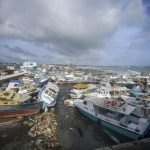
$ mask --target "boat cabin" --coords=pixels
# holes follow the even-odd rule
[[[132,131],[139,134],[143,135],[146,129],[149,124],[147,120],[147,119],[135,117],[130,114],[136,109],[136,107],[129,105],[124,102],[124,100],[110,99],[90,99],[88,100],[83,100],[81,105],[85,110],[86,111],[90,113],[94,116],[101,119],[102,120],[109,123],[110,124],[115,124],[113,125],[120,127],[118,128],[123,128],[127,130]]]
[[[22,82],[21,80],[11,80],[9,83],[8,88],[7,86],[6,91],[8,91],[13,90],[17,92],[19,90],[19,86],[23,83]]]
[[[45,92],[44,93],[49,96],[53,98],[55,98],[57,95],[59,91],[59,88],[54,84],[50,82],[49,82],[46,87],[45,90]]]

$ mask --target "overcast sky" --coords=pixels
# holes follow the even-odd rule
[[[150,0],[70,0],[0,0],[0,61],[7,62],[21,62],[25,60],[34,60],[40,63],[79,64],[104,65],[150,65]]]

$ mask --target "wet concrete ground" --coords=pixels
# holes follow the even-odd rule
[[[56,107],[55,112],[58,125],[57,128],[57,132],[58,140],[61,146],[66,150],[85,150],[83,149],[89,150],[112,145],[116,144],[116,142],[111,139],[109,135],[105,133],[106,129],[102,128],[99,124],[93,122],[83,115],[74,107],[65,106],[64,104],[64,100],[67,99],[67,94],[68,96],[71,87],[69,86],[60,86],[60,91],[57,104]],[[107,130],[107,131],[118,139],[121,143],[124,142],[130,141],[131,140],[112,131]]]
[[[55,111],[54,111],[58,125],[57,128],[57,135],[58,141],[64,150],[90,150],[107,146],[111,146],[117,143],[110,138],[110,137],[99,124],[93,122],[86,117],[81,114],[75,107],[69,107],[64,105],[64,100],[67,99],[67,94],[68,96],[71,87],[69,86],[60,86],[60,92],[59,94],[57,103],[55,107]],[[18,146],[14,150],[20,149],[20,145],[25,142],[30,141],[31,139],[27,134],[30,128],[31,127],[25,126],[24,126],[19,122],[16,123],[13,123],[6,126],[0,126],[0,149],[5,149],[3,148],[8,146],[7,145],[11,143],[18,142]],[[122,143],[126,142],[131,140],[119,134],[115,132],[107,130],[108,132],[114,136]],[[11,147],[8,148],[11,150]]]
[[[21,147],[20,146],[25,143],[31,140],[31,139],[27,134],[30,128],[31,127],[25,126],[22,125],[22,121],[20,120],[21,119],[17,120],[13,118],[9,121],[7,120],[3,121],[7,123],[5,125],[1,125],[0,128],[0,150],[6,150],[4,149],[11,150],[12,150],[12,145],[15,145],[15,150],[21,150]]]

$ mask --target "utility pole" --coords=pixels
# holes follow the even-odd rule
[[[27,60],[27,72],[28,70],[28,58]]]

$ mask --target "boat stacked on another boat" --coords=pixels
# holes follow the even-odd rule
[[[6,87],[6,91],[10,91],[13,90],[17,92],[18,91],[21,84],[23,84],[23,81],[21,80],[11,80],[9,83],[7,89]]]
[[[91,119],[95,121],[100,123],[103,126],[111,129],[130,138],[135,139],[137,139],[145,136],[149,130],[150,124],[147,119],[136,117],[131,115],[131,113],[137,108],[135,107],[130,105],[125,102],[124,100],[120,99],[121,100],[115,99],[110,99],[106,98],[102,99],[98,98],[89,99],[79,100],[81,99],[74,100],[74,103],[78,110]]]
[[[150,98],[148,96],[138,97],[134,97],[122,95],[121,98],[122,96],[122,100],[123,98],[126,102],[127,103],[131,105],[136,107],[135,112],[134,110],[132,114],[138,117],[142,117],[148,119],[150,122]]]
[[[36,87],[34,82],[32,81],[33,82],[28,82],[31,80],[27,80],[29,81],[24,83],[22,80],[11,80],[9,83],[7,89],[6,87],[6,91],[12,91],[12,90],[19,93],[20,94],[27,94],[31,96],[37,96],[39,91],[40,91],[40,88]]]
[[[36,80],[36,82],[37,82],[39,87],[41,88],[46,85],[47,85],[47,83],[51,81],[51,78],[47,72],[40,72],[34,76],[34,80]]]
[[[76,98],[74,99],[78,98],[82,98],[83,96],[83,95],[87,94],[87,93],[92,91],[96,89],[96,85],[90,84],[77,84],[75,85],[74,85],[72,90],[71,91],[71,95],[70,93],[71,98]]]
[[[55,84],[51,82],[47,82],[49,83],[43,88],[42,89],[39,93],[38,95],[38,99],[42,102],[43,102],[45,107],[53,107],[56,103],[57,98],[59,91],[59,87]]]
[[[27,94],[33,96],[37,96],[40,90],[40,88],[35,87],[31,85],[27,86],[25,86],[21,88],[20,89],[18,92],[18,93],[23,94]]]
[[[1,91],[0,94],[0,118],[11,117],[21,116],[25,116],[35,114],[39,112],[42,106],[42,103],[40,101],[36,100],[32,100],[30,96],[26,94],[22,94],[16,93],[13,91]]]
[[[83,97],[96,98],[117,98],[121,96],[122,94],[127,95],[128,95],[128,92],[126,88],[125,87],[115,86],[112,87],[112,86],[108,87],[101,87],[88,92],[84,94],[83,93]],[[79,97],[78,99],[80,99]]]
[[[138,85],[136,86],[134,86],[132,90],[131,88],[131,93],[138,97],[148,96],[147,95],[149,94],[147,92],[143,92],[142,87]]]
[[[0,91],[0,106],[13,105],[18,105],[31,99],[31,96],[30,96],[26,94],[21,94],[17,93],[14,91]]]
[[[37,101],[35,102],[31,102],[25,103],[18,105],[14,105],[0,106],[0,118],[16,117],[20,116],[24,116],[33,115],[39,113],[42,106],[42,103]]]

